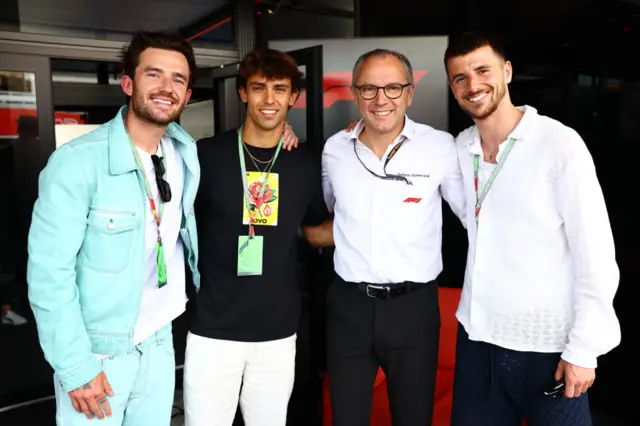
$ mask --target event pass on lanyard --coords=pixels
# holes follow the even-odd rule
[[[278,156],[283,140],[282,136],[280,140],[273,158],[261,176],[259,180],[261,182],[260,191],[255,203],[252,203],[250,197],[246,166],[244,157],[242,137],[242,125],[238,132],[238,145],[243,188],[243,199],[249,214],[248,227],[249,225],[248,235],[240,235],[238,241],[238,249],[237,272],[237,276],[249,276],[262,275],[263,265],[263,250],[264,236],[255,236],[255,229],[256,217],[261,205],[272,168]]]

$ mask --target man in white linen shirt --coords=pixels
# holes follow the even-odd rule
[[[517,426],[525,418],[529,426],[591,426],[587,391],[595,379],[596,359],[620,343],[620,327],[613,308],[613,299],[618,286],[619,272],[615,259],[614,243],[604,200],[591,156],[580,136],[573,130],[527,106],[515,108],[511,101],[507,86],[512,78],[512,69],[498,41],[488,35],[467,33],[451,40],[444,57],[451,89],[461,108],[473,118],[475,125],[459,134],[456,142],[466,190],[469,245],[464,287],[457,315],[459,321],[452,426]]]
[[[334,212],[335,266],[337,277],[327,293],[327,359],[334,426],[369,426],[373,388],[378,367],[382,366],[387,378],[391,413],[394,426],[431,426],[437,365],[440,319],[436,279],[441,270],[442,196],[464,223],[464,196],[461,176],[453,136],[412,121],[404,113],[412,101],[414,82],[411,64],[405,56],[393,51],[378,49],[362,55],[354,66],[352,88],[362,119],[351,131],[341,131],[327,141],[323,153],[323,189],[328,208]]]

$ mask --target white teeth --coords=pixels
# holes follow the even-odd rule
[[[262,113],[267,114],[275,114],[276,112],[276,110],[261,110]]]
[[[482,99],[488,95],[488,92],[484,92],[469,98],[470,101],[475,102],[476,102]]]
[[[375,111],[373,112],[375,115],[382,116],[386,116],[390,114],[392,112],[390,111]]]
[[[164,104],[166,105],[170,105],[173,103],[170,101],[159,99],[153,99],[152,98],[153,102]]]

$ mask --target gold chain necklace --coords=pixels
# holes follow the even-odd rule
[[[273,159],[273,157],[270,159],[266,161],[262,161],[254,157],[250,152],[246,143],[243,140],[243,146],[248,155],[256,162],[258,162],[262,164],[270,164]]]
[[[247,153],[251,160],[254,165],[259,172],[262,173],[266,170],[269,165],[273,160],[273,155],[272,158],[266,161],[262,161],[256,158],[252,155],[248,149],[248,148],[244,141],[243,140],[243,145],[246,153]],[[257,163],[265,164],[265,166],[264,170],[261,170]]]

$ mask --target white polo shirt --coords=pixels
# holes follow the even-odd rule
[[[469,246],[464,287],[457,316],[472,340],[483,341],[513,350],[554,353],[562,351],[562,358],[573,364],[584,367],[596,367],[596,357],[609,351],[620,343],[620,328],[612,304],[619,280],[619,272],[615,259],[614,244],[607,211],[592,159],[582,139],[575,131],[552,119],[538,114],[534,108],[526,106],[519,109],[525,112],[519,124],[507,139],[516,138],[513,147],[482,205],[476,227],[474,207],[476,196],[474,185],[473,159],[475,154],[482,156],[480,137],[475,126],[463,131],[456,140],[468,203],[467,207]],[[491,172],[481,165],[479,176],[481,189]],[[501,144],[497,160],[501,161],[506,141]]]
[[[335,271],[345,281],[374,283],[427,282],[436,278],[442,270],[441,242],[442,234],[442,196],[446,199],[454,212],[464,223],[465,203],[462,180],[453,137],[449,134],[415,122],[405,116],[405,125],[401,134],[388,148],[381,160],[357,138],[365,126],[362,120],[351,132],[341,131],[330,138],[325,145],[322,157],[323,191],[329,211],[334,211]],[[403,144],[389,162],[386,169],[387,174],[403,175],[411,181],[411,186],[404,182],[377,178],[364,168],[356,156],[354,145],[362,162],[373,172],[382,176],[385,162],[390,151],[404,139]]]

